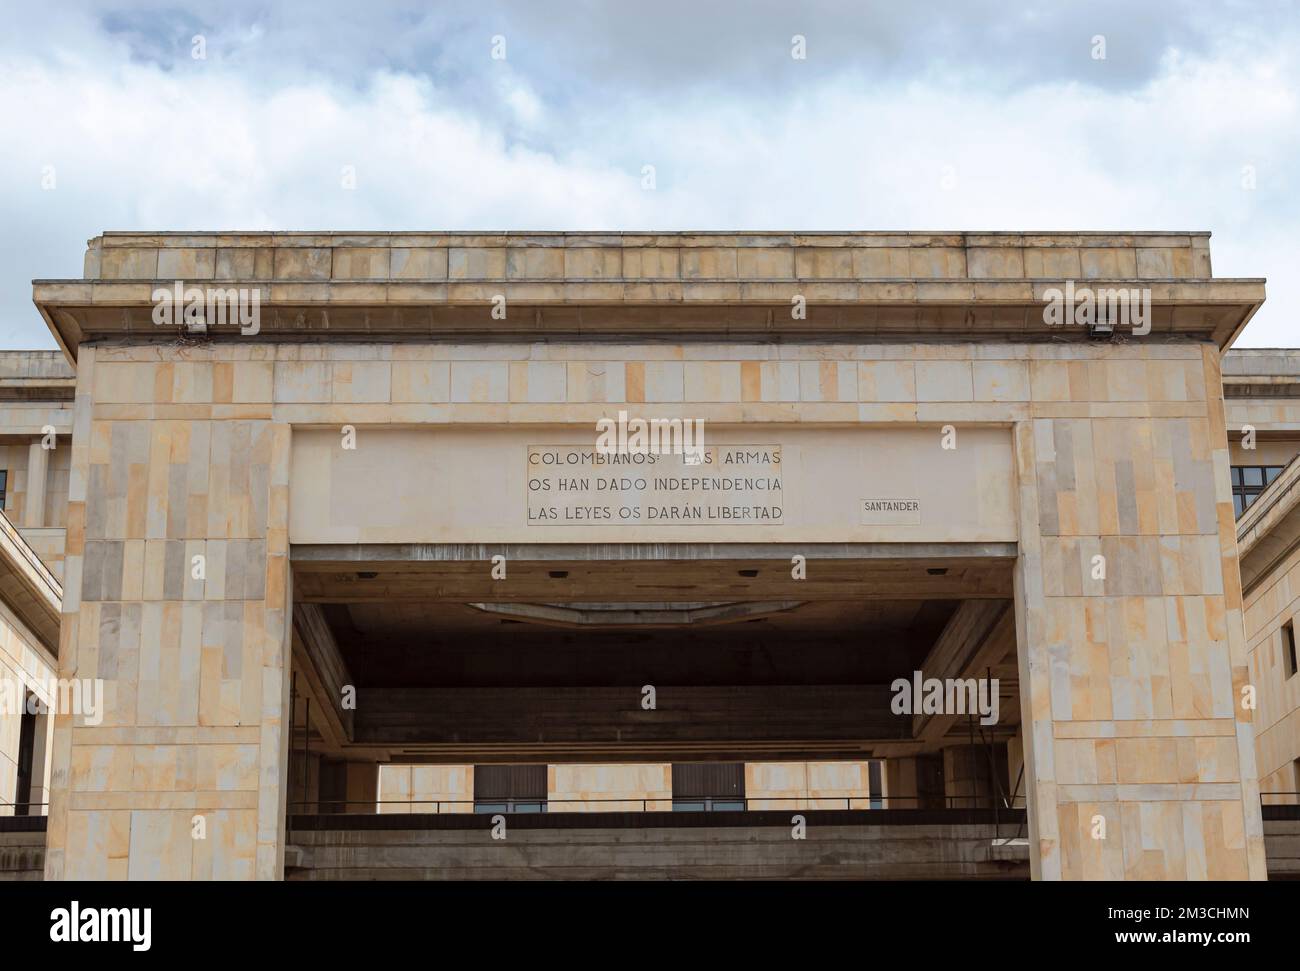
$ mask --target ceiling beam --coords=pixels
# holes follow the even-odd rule
[[[318,605],[298,603],[294,606],[293,643],[293,659],[296,672],[302,674],[304,683],[299,689],[316,703],[315,714],[319,715],[318,727],[327,746],[338,749],[353,739],[355,710],[344,706],[344,691],[350,689],[355,700],[355,682],[321,609]]]
[[[864,559],[817,559],[811,551],[806,558],[804,579],[793,578],[791,558],[629,560],[574,557],[568,559],[506,560],[504,578],[489,559],[452,561],[350,561],[294,560],[294,595],[297,602],[331,603],[452,602],[470,603],[535,602],[554,604],[605,601],[631,604],[681,601],[824,600],[920,600],[1005,599],[1011,596],[1013,560],[1009,557]]]
[[[984,677],[987,670],[998,664],[1015,647],[1015,613],[1011,601],[983,600],[968,600],[961,604],[939,636],[920,669],[923,679],[967,679]],[[941,748],[945,736],[967,716],[954,712],[928,714],[919,710],[919,701],[914,698],[913,735],[929,750]]]

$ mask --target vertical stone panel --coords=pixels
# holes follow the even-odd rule
[[[141,358],[133,348],[83,348],[80,353],[68,511],[70,551],[59,676],[104,680],[104,721],[96,727],[61,712],[56,716],[52,764],[54,777],[46,878],[213,879],[276,879],[282,872],[285,788],[289,578],[287,541],[289,426],[270,421],[272,348],[190,349]],[[236,391],[255,400],[246,411],[220,410]],[[98,400],[103,387],[116,403]]]
[[[1072,352],[1088,360],[1088,381],[1076,380],[1070,361],[1031,362],[1035,418],[1016,427],[1022,529],[1016,591],[1026,749],[1034,876],[1051,879],[1262,879],[1264,862],[1251,714],[1236,702],[1248,677],[1217,350],[1207,345],[1185,361],[1137,360],[1116,350]],[[1080,412],[1073,405],[1099,400],[1136,403],[1126,411]],[[1179,411],[1160,409],[1161,402],[1187,402]],[[1191,394],[1187,368],[1201,369]]]

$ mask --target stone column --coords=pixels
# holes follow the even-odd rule
[[[40,439],[30,444],[27,473],[27,489],[24,502],[23,527],[38,528],[44,525],[44,515],[49,451],[43,445]]]
[[[918,809],[917,774],[916,759],[906,757],[890,758],[885,761],[885,787],[889,797],[885,805],[886,809]]]
[[[1033,877],[1046,879],[1266,879],[1250,710],[1240,708],[1240,691],[1248,677],[1217,349],[1208,345],[1130,344],[1042,349],[1031,362],[1034,416],[1014,425],[1021,525],[1015,588],[1022,713]]]
[[[287,744],[289,622],[288,515],[289,426],[272,421],[273,346],[242,344],[177,350],[161,347],[80,348],[75,402],[59,676],[103,680],[104,713],[98,726],[65,712],[56,714],[46,879],[277,879],[283,871]]]
[[[32,766],[33,776],[30,800],[33,804],[38,804],[30,811],[30,815],[48,815],[50,795],[51,742],[53,737],[53,717],[49,714],[43,714],[36,717]]]
[[[987,809],[999,805],[1006,786],[1000,789],[995,775],[1000,776],[1002,767],[1005,763],[1005,748],[1000,744],[993,747],[992,751],[984,744],[946,746],[943,751],[944,775],[944,788],[949,807],[957,809]]]
[[[369,762],[348,762],[346,771],[347,785],[347,812],[368,814],[376,811],[379,788],[379,767],[377,763]],[[427,807],[429,811],[435,807]]]

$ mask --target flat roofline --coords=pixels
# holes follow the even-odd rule
[[[732,276],[693,281],[702,284],[787,284],[936,285],[952,284],[973,285],[1027,285],[1037,288],[1057,287],[1070,278],[1060,277],[906,277],[836,278]],[[1072,280],[1079,287],[1086,285],[1095,289],[1135,285],[1221,285],[1262,286],[1267,284],[1266,277],[1217,277],[1195,278],[1167,277],[1109,277]],[[241,284],[263,286],[276,283],[303,285],[448,283],[445,277],[406,278],[399,280],[384,279],[340,280],[304,280],[299,278],[270,276],[232,279],[192,278],[182,281],[189,285],[209,284],[215,287],[235,287]],[[94,287],[102,289],[117,286],[173,286],[175,279],[167,277],[136,277],[107,280],[74,278],[38,278],[31,280],[33,287]],[[494,284],[555,283],[547,277],[513,276],[508,279],[458,279],[449,282],[485,286]],[[606,277],[568,277],[564,282],[597,283],[610,281]],[[592,300],[587,305],[624,305],[619,301]],[[733,305],[735,301],[719,300],[713,302],[720,306]],[[652,280],[647,283],[672,283],[676,280]],[[123,300],[122,305],[134,304],[137,300]],[[900,297],[899,302],[912,302]],[[556,300],[555,304],[572,301]]]
[[[398,236],[415,235],[468,237],[483,236],[703,236],[728,237],[809,236],[927,236],[1032,237],[1187,237],[1210,238],[1213,232],[1206,230],[1011,230],[825,229],[813,230],[791,229],[748,229],[728,230],[688,229],[649,229],[627,230],[601,229],[569,230],[519,230],[497,229],[452,230],[407,229],[393,230],[347,230],[329,229],[307,230],[181,230],[159,231],[106,230],[92,238],[125,237],[259,236]]]
[[[1048,231],[733,230],[478,231],[107,231],[89,241],[82,280],[34,280],[33,299],[69,358],[84,339],[157,340],[161,334],[150,318],[154,291],[175,285],[258,291],[261,340],[453,340],[643,338],[687,340],[776,340],[903,341],[938,336],[954,342],[1088,340],[1086,328],[1049,327],[1044,308],[1070,287],[1113,291],[1108,301],[1126,306],[1134,288],[1150,303],[1153,336],[1230,345],[1265,298],[1263,279],[1213,277],[1207,231]],[[504,298],[507,316],[488,313]],[[808,311],[800,317],[790,310],[796,301]]]
[[[1222,362],[1223,379],[1225,384],[1244,385],[1279,385],[1293,383],[1300,379],[1300,347],[1260,348],[1233,348],[1225,351]]]

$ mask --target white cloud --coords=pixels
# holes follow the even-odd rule
[[[1210,53],[1168,52],[1149,80],[1128,89],[1059,79],[1006,91],[962,77],[949,84],[928,74],[886,80],[854,70],[823,73],[776,91],[718,87],[602,87],[599,77],[564,93],[522,69],[513,52],[509,66],[483,60],[479,99],[467,103],[456,85],[410,70],[334,76],[309,70],[270,78],[235,59],[160,65],[124,57],[123,42],[86,28],[71,48],[33,53],[12,43],[0,48],[0,127],[20,134],[0,157],[0,273],[0,346],[52,346],[30,301],[30,278],[80,276],[83,241],[105,229],[970,229],[1211,229],[1217,275],[1270,276],[1269,303],[1246,333],[1249,344],[1296,344],[1296,185],[1300,148],[1295,29],[1267,38],[1231,39]],[[639,171],[646,162],[656,166],[658,190],[642,191]],[[58,189],[41,190],[41,169],[48,164],[57,170]],[[1256,165],[1258,188],[1241,189],[1241,168]],[[343,165],[356,167],[356,190],[339,186]],[[953,168],[954,187],[941,184],[946,165]]]

